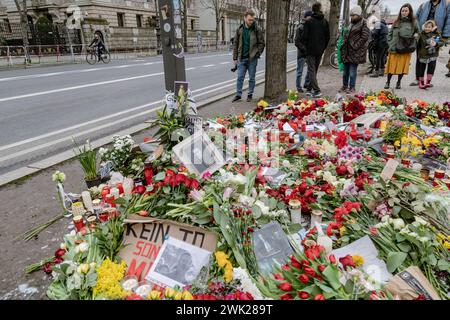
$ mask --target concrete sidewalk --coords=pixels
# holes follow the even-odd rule
[[[398,90],[395,89],[395,85],[397,81],[397,76],[393,76],[391,83],[391,89],[394,93],[410,102],[416,99],[420,99],[432,103],[442,103],[450,101],[450,79],[445,76],[448,71],[446,67],[449,57],[448,47],[444,47],[441,51],[441,54],[438,61],[435,75],[432,81],[434,87],[426,90],[419,89],[418,86],[410,86],[410,83],[415,80],[415,70],[416,56],[414,53],[411,62],[409,74],[403,77],[402,84],[402,89]],[[383,90],[387,80],[387,77],[372,78],[368,75],[366,75],[363,80],[361,85],[360,90],[365,92],[372,91],[378,91]]]

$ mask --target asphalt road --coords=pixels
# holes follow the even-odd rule
[[[25,167],[56,154],[72,149],[72,137],[81,143],[87,139],[92,141],[115,133],[150,119],[161,105],[161,100],[164,95],[164,79],[162,57],[149,58],[123,61],[111,61],[109,65],[99,64],[92,66],[86,64],[4,71],[0,73],[0,175],[16,169]],[[206,99],[235,88],[235,74],[230,72],[232,65],[231,53],[224,52],[211,54],[194,54],[186,57],[187,79],[197,101]],[[288,51],[288,65],[296,64],[296,48],[289,44]],[[263,56],[258,65],[257,79],[264,78],[265,56]]]

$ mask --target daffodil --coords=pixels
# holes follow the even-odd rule
[[[152,290],[149,294],[148,298],[151,300],[160,300],[161,298],[161,292],[156,290]]]
[[[352,256],[353,262],[354,262],[356,266],[362,266],[364,264],[364,260],[362,256],[358,255],[354,255]]]
[[[269,104],[264,100],[260,100],[258,103],[258,107],[260,107],[265,108],[269,106]]]
[[[190,292],[186,290],[182,293],[182,299],[185,300],[194,300],[194,298]]]

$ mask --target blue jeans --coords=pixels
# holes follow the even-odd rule
[[[343,78],[343,85],[346,89],[348,87],[352,88],[355,88],[356,84],[357,72],[358,64],[349,63],[345,63],[344,65]]]
[[[249,83],[248,96],[253,96],[256,80],[255,81],[256,74],[256,70],[258,61],[256,58],[251,61],[248,58],[242,59],[238,62],[238,74],[237,85],[236,96],[242,97],[242,90],[245,78],[247,72],[248,70],[249,76]]]
[[[306,60],[305,58],[298,58],[297,61],[297,68],[296,81],[296,85],[297,91],[300,91],[302,88],[301,82],[302,82],[303,71]],[[309,73],[307,73],[305,78],[304,87],[309,87]]]

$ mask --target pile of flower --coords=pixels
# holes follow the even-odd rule
[[[332,251],[346,246],[364,237],[370,237],[387,269],[393,276],[411,266],[418,266],[441,299],[449,299],[450,283],[450,239],[449,235],[450,195],[449,172],[445,173],[449,157],[450,137],[445,131],[428,131],[421,124],[437,129],[437,125],[448,124],[449,103],[441,106],[415,101],[409,105],[388,91],[357,96],[334,102],[320,99],[314,101],[298,100],[292,92],[288,101],[274,107],[261,100],[254,112],[211,119],[217,126],[207,131],[212,136],[217,133],[230,134],[246,127],[249,121],[268,128],[282,130],[279,141],[257,139],[258,150],[250,150],[250,142],[246,139],[231,149],[238,151],[222,169],[199,177],[191,175],[170,150],[177,143],[167,141],[168,136],[183,126],[183,119],[163,112],[159,114],[158,123],[161,127],[158,134],[165,147],[163,155],[149,164],[143,165],[144,154],[130,148],[130,137],[115,137],[113,149],[101,151],[102,159],[113,164],[114,171],[108,186],[90,190],[92,199],[105,204],[112,187],[121,194],[112,204],[116,212],[112,218],[70,233],[54,257],[47,259],[44,269],[54,277],[47,294],[51,299],[218,300],[280,299],[287,300],[363,299],[379,300],[400,298],[386,289],[386,283],[368,274],[364,257],[355,253],[337,259]],[[124,219],[132,214],[170,220],[200,227],[218,234],[217,249],[212,253],[209,264],[192,284],[183,288],[155,288],[143,295],[125,290],[120,286],[128,268],[119,256],[124,229]],[[255,232],[268,223],[277,223],[289,238],[293,252],[278,266],[274,264],[269,274],[261,268],[255,244]],[[392,114],[376,122],[372,128],[361,129],[354,124],[345,124],[366,113],[388,111]],[[401,162],[386,179],[385,167],[392,156]],[[302,222],[293,223],[294,204],[301,208]],[[277,170],[281,180],[264,174],[266,168]],[[426,169],[430,158],[442,167]],[[130,181],[134,189],[127,194],[123,190]],[[259,160],[257,164],[249,163],[252,156]],[[316,226],[309,223],[320,216]],[[287,123],[292,131],[284,132]]]

